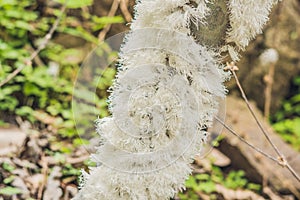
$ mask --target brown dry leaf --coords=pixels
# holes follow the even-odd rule
[[[203,157],[196,156],[195,158],[195,162],[198,166],[202,166],[203,167],[205,171],[211,171],[212,166],[210,160],[206,158],[208,157],[201,158]]]
[[[229,166],[231,164],[231,160],[226,156],[218,150],[214,148],[211,152],[209,156],[213,160],[212,164],[216,165],[214,166],[224,167]]]
[[[27,159],[34,163],[37,163],[40,158],[40,156],[42,153],[43,152],[39,145],[37,143],[38,137],[33,135],[29,137],[29,141],[27,142],[27,146],[25,155]]]
[[[24,199],[26,199],[30,197],[30,192],[27,187],[24,181],[19,177],[15,177],[12,183],[12,186],[14,186],[18,188],[22,191],[21,197]]]
[[[23,179],[26,179],[29,175],[29,173],[27,169],[26,168],[20,169],[22,168],[16,168],[18,169],[14,169],[12,172],[12,174],[13,174]]]
[[[58,151],[62,149],[63,148],[73,149],[74,147],[74,145],[68,141],[56,141],[51,143],[50,144],[50,149],[53,151]]]
[[[22,159],[22,160],[17,158],[13,158],[13,159],[12,161],[17,165],[24,168],[35,169],[36,169],[39,167],[35,164],[30,162],[30,161]]]
[[[227,188],[222,185],[217,184],[216,187],[216,191],[221,194],[224,198],[224,199],[228,200],[239,199],[256,200],[264,200],[264,198],[251,191],[247,190],[232,190]]]
[[[39,111],[35,111],[33,115],[34,115],[35,118],[45,124],[51,125],[55,123],[57,119],[58,118],[56,118],[41,110],[37,110]]]
[[[61,182],[66,185],[67,184],[71,183],[72,182],[78,178],[75,176],[71,176],[69,177],[64,178]]]
[[[7,155],[16,153],[20,147],[24,144],[25,141],[27,136],[26,135],[24,132],[17,128],[11,128],[5,129],[1,128],[0,131],[0,156],[7,156]]]
[[[37,142],[40,147],[46,147],[47,146],[49,142],[49,138],[39,138]]]
[[[60,181],[54,179],[59,178],[62,176],[61,172],[61,168],[57,166],[56,165],[53,169],[53,171],[51,172],[47,182],[46,189],[43,196],[43,200],[59,200],[63,193],[62,189],[60,187]]]
[[[68,185],[67,185],[65,189],[64,198],[64,200],[68,200],[72,198],[70,197],[74,197],[78,192],[78,190],[76,186]]]
[[[40,186],[43,182],[44,181],[44,177],[43,174],[37,174],[33,175],[29,177],[27,177],[25,181],[28,183],[29,183],[30,187],[30,191],[32,194],[36,194],[36,193],[38,190]]]

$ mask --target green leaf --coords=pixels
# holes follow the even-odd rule
[[[193,188],[198,185],[197,184],[197,183],[194,177],[192,176],[191,175],[187,181],[186,179],[185,186],[189,188]]]
[[[240,188],[244,188],[247,184],[248,182],[246,178],[244,178],[245,172],[241,170],[237,171],[231,171],[226,178],[224,182],[224,185],[228,188],[235,189]]]
[[[57,115],[61,112],[62,106],[59,102],[55,100],[56,101],[51,101],[50,105],[51,103],[51,105],[46,108],[46,111],[50,113],[52,116],[56,116]]]
[[[30,30],[28,31],[32,30],[32,26],[28,23],[24,21],[20,20],[16,20],[18,21],[15,21],[15,26],[18,28],[26,30]]]
[[[296,150],[300,150],[300,118],[295,118],[293,119],[289,119],[278,122],[274,124],[273,125],[274,130],[281,135],[281,136],[284,140],[292,145]]]
[[[41,92],[40,88],[36,85],[29,82],[26,82],[24,86],[24,87],[23,91],[26,96],[32,95],[39,96],[40,96]]]
[[[252,190],[257,191],[261,190],[261,185],[252,183],[249,183],[247,186],[248,189]]]
[[[1,53],[3,54],[0,56],[6,59],[16,59],[20,57],[20,55],[19,51],[11,49],[12,50],[7,50]]]
[[[91,142],[88,140],[86,140],[82,138],[75,138],[73,141],[73,145],[77,147],[81,146],[82,145],[87,145]]]
[[[10,5],[17,5],[18,3],[18,1],[16,0],[1,0],[0,3],[0,7]]]
[[[16,85],[11,85],[13,86],[9,86],[2,88],[1,87],[0,94],[0,100],[5,98],[5,96],[11,95],[13,93],[19,90],[20,90],[20,86]]]
[[[38,18],[38,14],[34,12],[26,12],[26,15],[23,14],[22,17],[25,21],[33,21],[37,19]]]
[[[28,120],[32,122],[36,121],[35,117],[34,116],[33,117],[34,111],[31,107],[27,106],[23,106],[15,110],[15,113],[20,116],[27,117],[25,118],[30,119]]]
[[[72,48],[68,49],[67,49],[61,52],[59,56],[60,59],[58,60],[61,64],[66,65],[70,64],[71,65],[80,64],[83,60],[84,56],[84,52],[81,50],[76,49]]]
[[[73,114],[71,110],[62,110],[61,113],[64,119],[72,119],[73,118]]]
[[[183,194],[182,193],[178,194],[178,195],[181,200],[188,200],[188,198],[187,194]]]
[[[65,4],[66,1],[67,1],[67,7],[70,8],[74,9],[83,7],[92,5],[93,4],[93,0],[55,0],[57,2],[62,3],[60,4]]]
[[[65,163],[66,159],[66,158],[62,153],[56,152],[55,152],[54,156],[53,156],[56,161],[60,163]]]
[[[294,103],[299,103],[300,101],[300,94],[298,94],[296,95],[291,98],[291,102]]]
[[[0,99],[3,101],[0,104],[0,110],[7,111],[7,110],[12,111],[14,111],[17,105],[18,105],[18,101],[15,97],[9,96],[4,96],[4,98]]]
[[[10,176],[9,177],[4,179],[3,182],[4,184],[8,184],[12,182],[14,179],[16,177],[12,175]]]
[[[77,176],[81,174],[81,170],[79,169],[74,168],[72,165],[68,164],[66,164],[64,169],[62,171],[63,175],[66,176],[73,176],[73,175]]]
[[[4,162],[2,165],[3,169],[9,172],[13,172],[11,171],[15,170],[15,167],[8,163]]]
[[[11,9],[12,10],[6,10],[5,15],[10,18],[16,18],[17,19],[23,17],[21,16],[25,14],[19,10],[15,10]]]
[[[18,188],[7,186],[9,187],[7,187],[0,189],[0,194],[8,196],[11,196],[17,194],[21,194],[22,192],[23,191]]]
[[[195,177],[196,179],[201,181],[205,180],[209,180],[210,179],[210,175],[208,174],[199,174],[195,175]]]
[[[293,84],[300,86],[300,76],[299,76],[295,78],[293,82],[295,83]]]
[[[59,31],[63,33],[69,34],[75,36],[79,37],[86,40],[86,41],[91,42],[97,44],[99,44],[98,38],[97,38],[90,33],[85,30],[81,27],[74,28],[66,27],[62,29],[56,29]]]
[[[93,31],[96,31],[101,29],[105,27],[106,25],[111,24],[120,23],[124,23],[124,21],[123,17],[120,16],[108,17],[107,16],[103,17],[94,16],[93,15],[92,20],[94,23],[92,27]]]
[[[215,185],[216,184],[211,181],[207,181],[209,182],[203,182],[199,183],[198,190],[202,191],[208,194],[209,194],[216,191]]]

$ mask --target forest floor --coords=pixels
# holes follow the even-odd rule
[[[92,148],[82,145],[74,146],[71,141],[65,140],[57,141],[52,133],[46,130],[34,130],[28,122],[19,121],[19,128],[15,127],[0,128],[0,199],[22,199],[27,200],[31,199],[56,200],[62,199],[65,200],[71,199],[78,191],[78,180],[81,168],[86,169],[94,164],[88,161],[89,155],[87,148]],[[232,148],[236,143],[240,144],[241,142],[228,136],[224,129],[216,144],[216,148],[212,149],[206,148],[206,156],[199,158],[198,156],[193,164],[194,172],[186,182],[187,190],[179,194],[175,199],[261,199],[296,199],[295,194],[285,191],[285,194],[280,194],[281,190],[276,190],[269,182],[260,180],[260,172],[253,173],[253,166],[242,163],[237,164],[237,162],[245,162],[241,160],[236,161],[235,155],[228,155],[228,149]],[[235,103],[239,112],[235,114],[231,111],[227,112],[227,121],[233,120],[235,124],[239,124],[237,119],[241,118],[237,115],[245,111]],[[235,146],[241,149],[236,149],[236,155],[243,155],[250,159],[247,154],[243,154],[242,146]],[[253,151],[252,155],[256,155]]]

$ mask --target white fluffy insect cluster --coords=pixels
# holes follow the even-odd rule
[[[259,59],[260,61],[260,63],[264,66],[265,66],[272,63],[276,63],[278,61],[279,57],[279,55],[276,49],[271,48],[266,50],[260,55]]]
[[[200,153],[203,145],[207,138],[206,128],[210,127],[218,108],[218,98],[224,98],[226,93],[223,83],[227,78],[229,74],[223,71],[218,50],[202,45],[195,41],[191,33],[190,25],[207,26],[206,19],[211,13],[209,7],[215,1],[201,0],[139,0],[135,8],[135,19],[132,23],[130,32],[125,39],[125,43],[121,48],[118,72],[109,101],[109,106],[112,116],[97,120],[97,131],[101,137],[101,144],[92,158],[99,166],[90,169],[90,173],[83,172],[82,179],[83,186],[74,200],[103,200],[134,199],[138,200],[155,199],[168,199],[175,196],[177,192],[183,189],[185,180],[191,172],[190,164],[195,156]],[[239,0],[231,0],[227,3],[230,8],[231,28],[228,32],[226,42],[233,42],[239,47],[245,47],[250,39],[259,33],[273,2],[269,0]],[[244,6],[253,6],[245,9]],[[253,21],[259,24],[252,24]],[[258,19],[259,15],[263,19]]]
[[[256,35],[261,33],[263,27],[269,19],[268,17],[272,8],[279,0],[229,0],[228,5],[230,13],[230,29],[228,30],[226,38],[227,48],[226,48],[229,52],[233,61],[239,60],[238,55],[236,51],[243,50]],[[237,50],[233,48],[232,44],[237,47]]]

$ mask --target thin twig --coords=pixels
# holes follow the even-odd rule
[[[268,134],[265,130],[260,122],[257,117],[253,110],[253,109],[250,104],[246,95],[240,83],[235,71],[238,69],[235,65],[234,63],[230,63],[229,65],[228,63],[228,68],[232,73],[233,74],[238,87],[241,93],[243,98],[246,103],[248,108],[259,127],[268,141],[281,159],[283,156],[276,146],[272,141]]]
[[[114,0],[112,4],[111,8],[107,16],[110,17],[116,16],[115,15],[118,9],[120,2],[120,0]],[[108,24],[108,26],[107,24],[99,34],[98,37],[99,41],[103,41],[105,38],[105,37],[109,31],[111,27],[111,24]]]
[[[40,45],[38,47],[30,56],[25,62],[25,65],[22,66],[16,69],[10,74],[9,74],[5,80],[1,81],[0,86],[1,87],[12,79],[24,69],[25,67],[30,66],[32,65],[32,61],[46,46],[52,37],[60,22],[66,9],[66,3],[62,6],[61,11],[61,13],[57,18],[50,30],[45,36],[42,41]]]
[[[126,21],[126,22],[130,23],[128,22],[131,22],[132,18],[132,16],[130,12],[129,11],[127,5],[128,7],[128,0],[121,0],[120,5],[120,9],[122,13],[123,14]]]
[[[287,161],[286,166],[288,169],[299,182],[300,182],[300,177],[295,170],[291,167],[289,163]]]
[[[33,60],[37,66],[47,66],[45,64],[39,56],[37,55]],[[30,45],[28,45],[28,49],[31,54],[36,50]]]
[[[221,120],[217,117],[214,118],[221,124],[231,133],[235,136],[241,141],[257,152],[271,160],[284,167],[288,167],[287,168],[298,181],[300,182],[300,178],[299,176],[289,164],[286,160],[280,160],[266,153],[259,148],[253,145],[246,140],[232,129]]]
[[[250,143],[237,133],[227,125],[221,120],[217,117],[214,118],[220,123],[231,133],[235,136],[241,141],[243,142],[250,147],[259,153],[273,161],[279,164],[278,159],[266,153],[260,149],[261,148],[256,147]]]
[[[229,64],[227,62],[227,68],[226,66],[225,70],[230,70],[234,76],[235,79],[243,98],[246,103],[247,106],[255,120],[259,127],[263,133],[267,140],[271,145],[278,155],[279,156],[278,159],[275,159],[277,163],[284,167],[288,167],[287,168],[296,179],[300,182],[300,177],[294,169],[292,168],[283,155],[278,149],[276,145],[274,144],[258,119],[248,100],[244,91],[235,72],[236,70],[237,72],[238,68],[233,62]],[[241,141],[246,142],[246,144],[250,146],[257,151],[265,156],[269,157],[269,155],[263,152],[257,148],[250,144],[242,138],[243,140]],[[224,123],[222,124],[232,133],[228,128],[230,128],[228,126],[226,127]],[[272,158],[273,159],[269,158],[274,161],[274,157],[271,156]],[[217,120],[221,123],[223,123],[219,121],[221,120]],[[237,137],[241,138],[240,136]]]
[[[41,172],[43,176],[43,180],[38,190],[37,198],[38,200],[42,200],[44,190],[47,182],[48,176],[48,163],[44,156],[44,152],[41,156],[42,172]]]
[[[264,77],[264,80],[266,84],[265,93],[265,99],[264,112],[264,116],[266,120],[269,118],[270,112],[271,103],[272,95],[272,88],[274,80],[275,67],[275,63],[271,63],[268,74]]]

